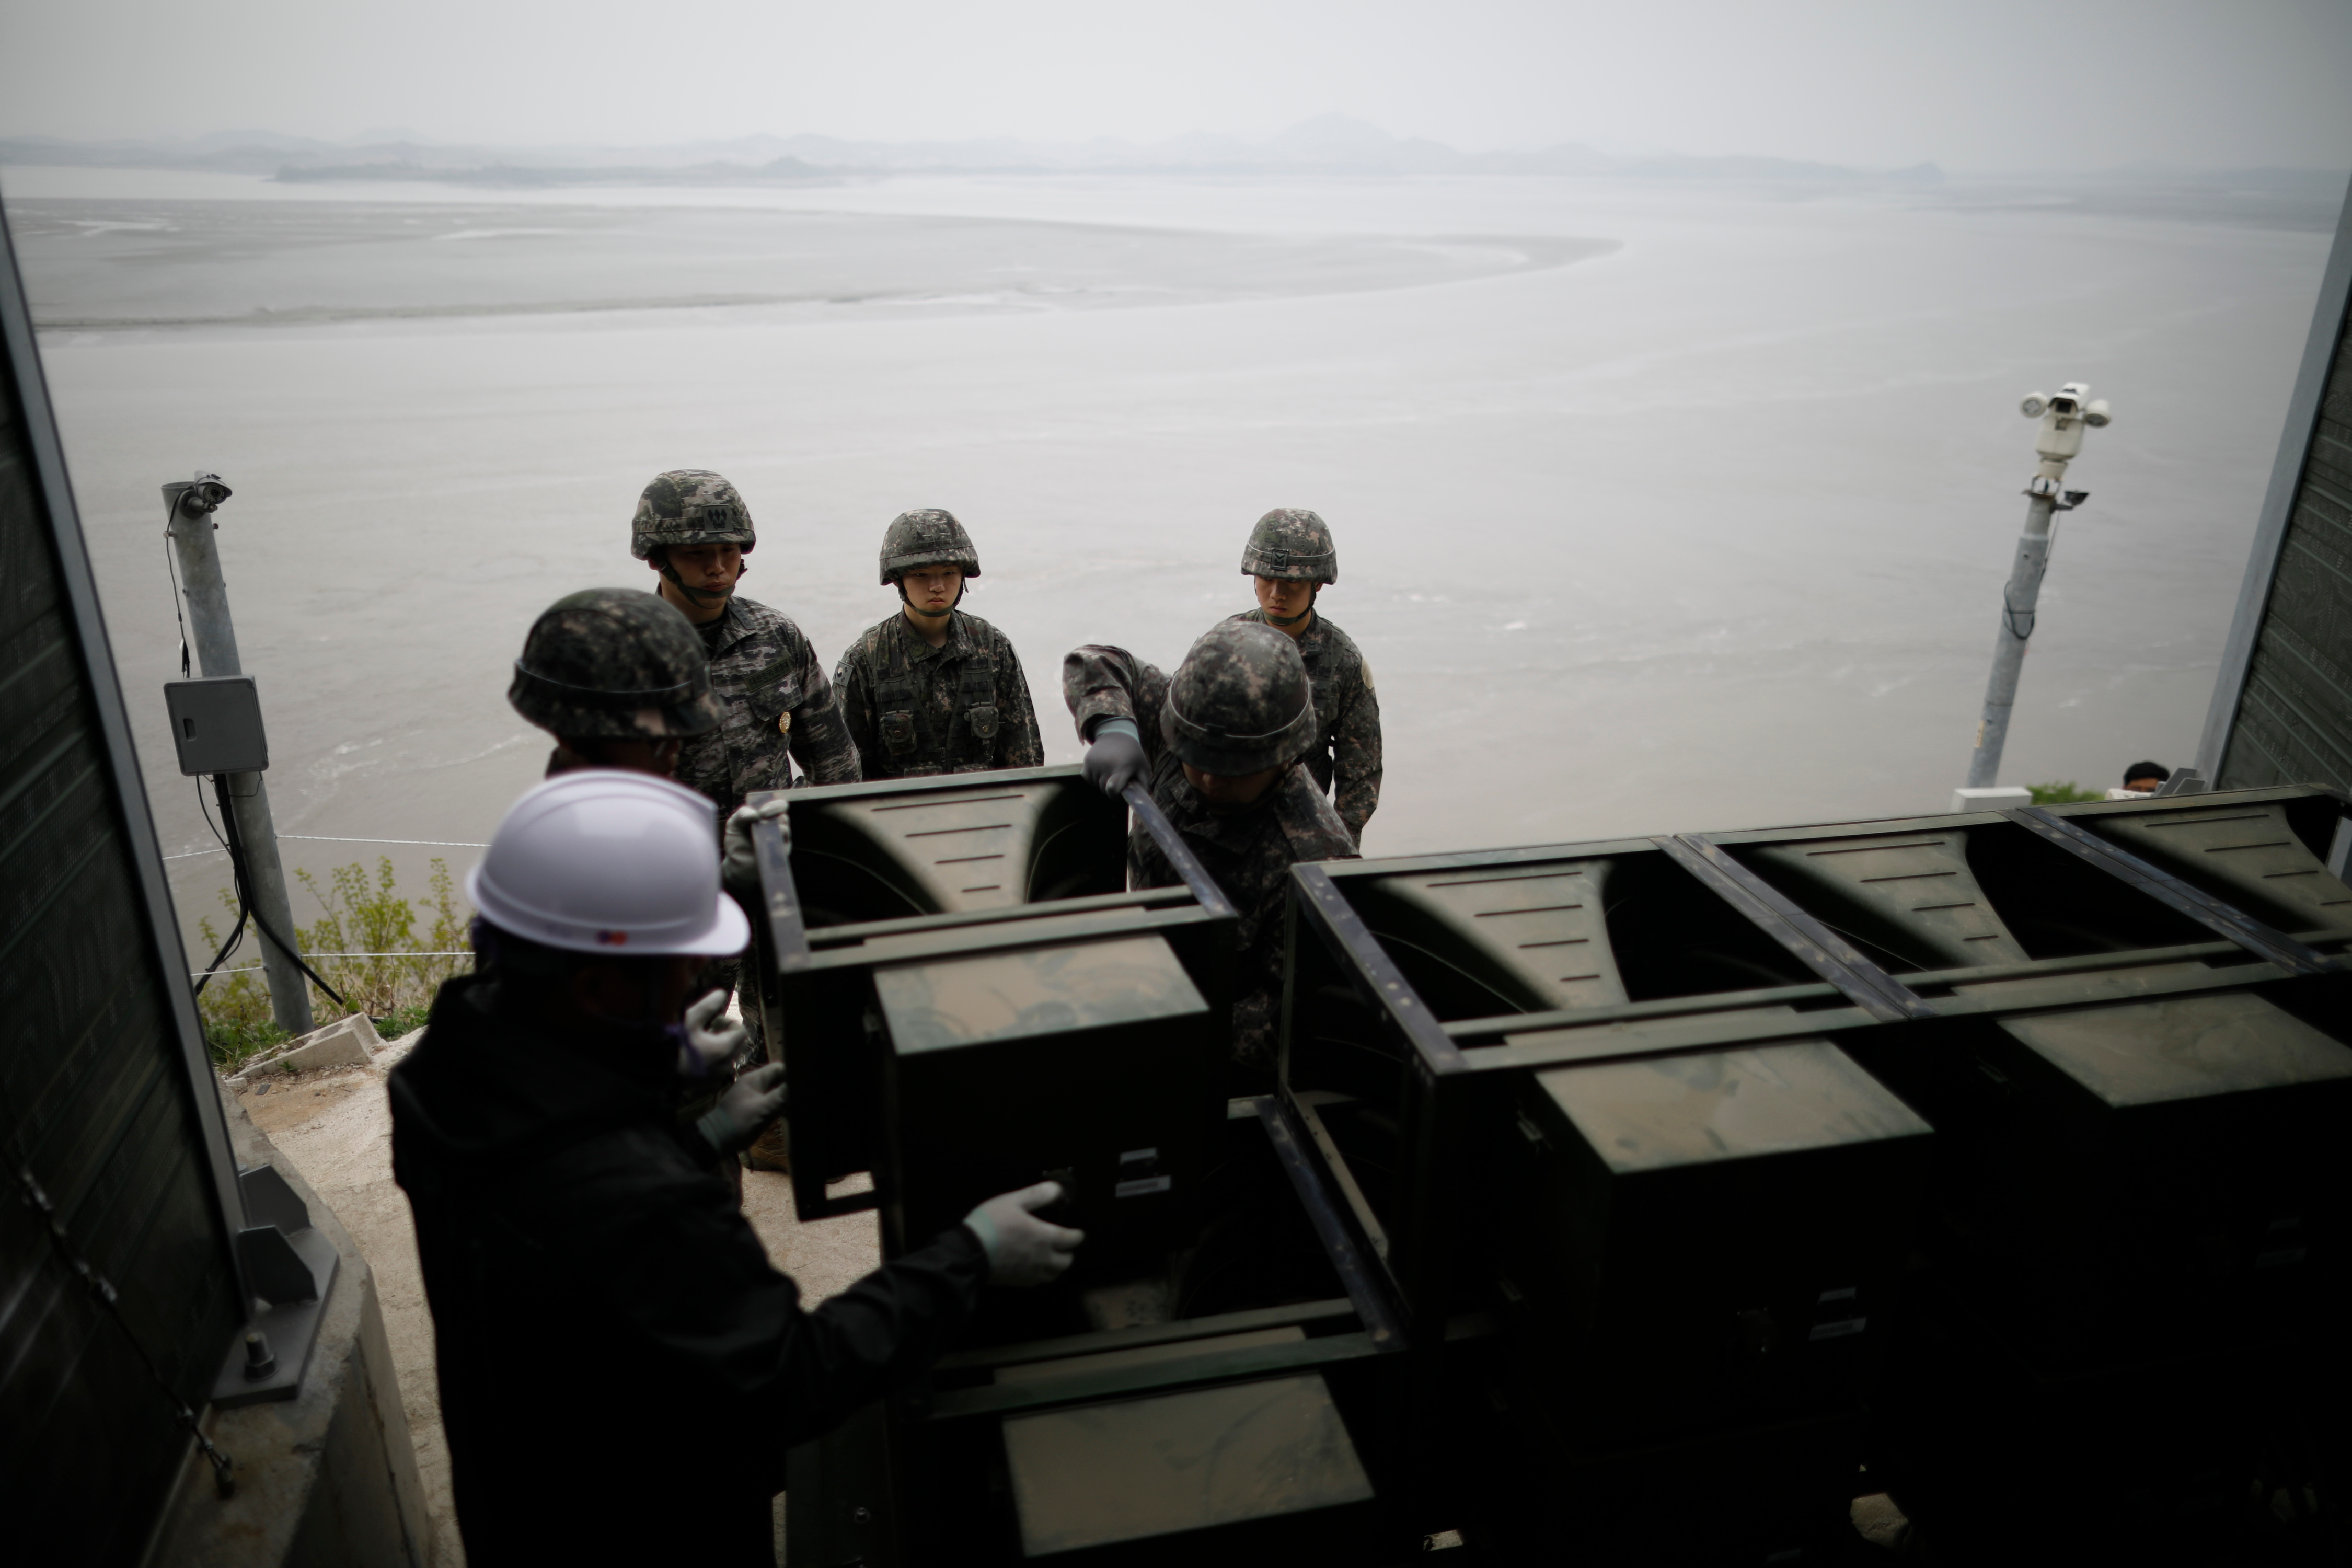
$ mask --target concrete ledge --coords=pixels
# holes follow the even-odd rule
[[[237,1495],[224,1500],[215,1495],[209,1466],[193,1450],[146,1561],[156,1568],[429,1568],[436,1559],[417,1467],[373,1278],[366,1259],[326,1203],[251,1121],[234,1096],[225,1098],[232,1143],[240,1166],[270,1163],[303,1200],[318,1230],[334,1244],[341,1261],[298,1398],[205,1413],[205,1431],[234,1460]]]

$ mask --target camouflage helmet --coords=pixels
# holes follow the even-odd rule
[[[529,635],[508,698],[524,718],[561,737],[660,739],[706,733],[719,727],[725,714],[711,688],[708,658],[698,634],[682,613],[654,593],[613,588],[581,591],[558,600],[537,619]]]
[[[1337,553],[1329,528],[1314,510],[1285,508],[1268,511],[1255,524],[1239,568],[1243,574],[1272,579],[1303,581],[1327,584],[1337,583]]]
[[[1285,764],[1304,754],[1317,733],[1312,691],[1302,657],[1292,639],[1272,627],[1253,622],[1225,621],[1198,639],[1172,677],[1161,718],[1163,740],[1181,760],[1213,774],[1245,774]]]
[[[733,542],[749,553],[757,542],[751,514],[735,488],[719,474],[706,470],[685,469],[663,472],[646,486],[639,498],[632,521],[631,548],[634,557],[646,561],[656,548]]]
[[[940,509],[921,509],[900,513],[889,525],[880,552],[880,583],[885,585],[898,582],[906,573],[926,565],[947,564],[958,566],[967,579],[982,574],[976,549],[965,530],[950,512]]]

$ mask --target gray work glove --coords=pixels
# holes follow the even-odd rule
[[[1034,1212],[1060,1199],[1063,1191],[1059,1183],[1048,1181],[992,1198],[972,1210],[962,1222],[978,1237],[988,1257],[992,1284],[1025,1288],[1048,1283],[1070,1268],[1074,1249],[1084,1240],[1084,1232],[1039,1219]]]
[[[1134,721],[1116,718],[1100,723],[1083,761],[1084,777],[1108,796],[1118,800],[1128,784],[1142,778],[1149,763]]]
[[[750,1148],[760,1133],[784,1110],[786,1100],[783,1064],[771,1063],[745,1075],[722,1095],[716,1105],[695,1122],[696,1129],[716,1154],[728,1160]]]
[[[730,892],[756,896],[760,889],[758,864],[751,830],[755,823],[777,819],[788,852],[791,841],[787,801],[780,795],[761,805],[739,806],[729,817],[723,828],[722,882]]]
[[[723,1016],[729,994],[724,988],[709,992],[686,1009],[684,1019],[686,1038],[678,1049],[677,1068],[680,1077],[698,1079],[708,1078],[739,1055],[748,1043],[748,1032],[742,1021]]]

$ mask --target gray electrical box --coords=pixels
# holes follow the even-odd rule
[[[187,776],[260,772],[268,767],[268,750],[255,677],[236,676],[189,679],[165,683],[164,694],[181,773]]]

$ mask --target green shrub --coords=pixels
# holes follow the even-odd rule
[[[2045,805],[2104,800],[2104,790],[2083,790],[2073,781],[2027,784],[2034,805]]]
[[[352,1010],[386,1022],[378,1030],[388,1039],[421,1025],[434,994],[444,979],[472,968],[472,957],[424,956],[467,950],[468,916],[457,900],[452,876],[442,858],[433,858],[427,897],[415,906],[398,892],[391,859],[382,857],[373,880],[361,862],[331,869],[324,889],[307,869],[294,875],[322,908],[320,919],[297,931],[295,941],[313,969],[342,995]],[[214,1056],[226,1070],[288,1037],[275,1026],[267,988],[257,970],[215,976],[197,998]],[[257,963],[265,939],[249,924],[243,942],[229,962],[234,968]],[[347,1015],[314,985],[310,989],[313,1016],[323,1023]],[[208,918],[198,921],[207,960],[223,938]],[[311,953],[381,954],[371,958],[312,958]],[[220,901],[234,919],[234,891],[223,889]],[[421,917],[429,926],[420,938],[415,928]]]
[[[397,1007],[377,1022],[378,1035],[385,1040],[396,1039],[424,1026],[430,1012],[430,1005],[429,1001]]]

